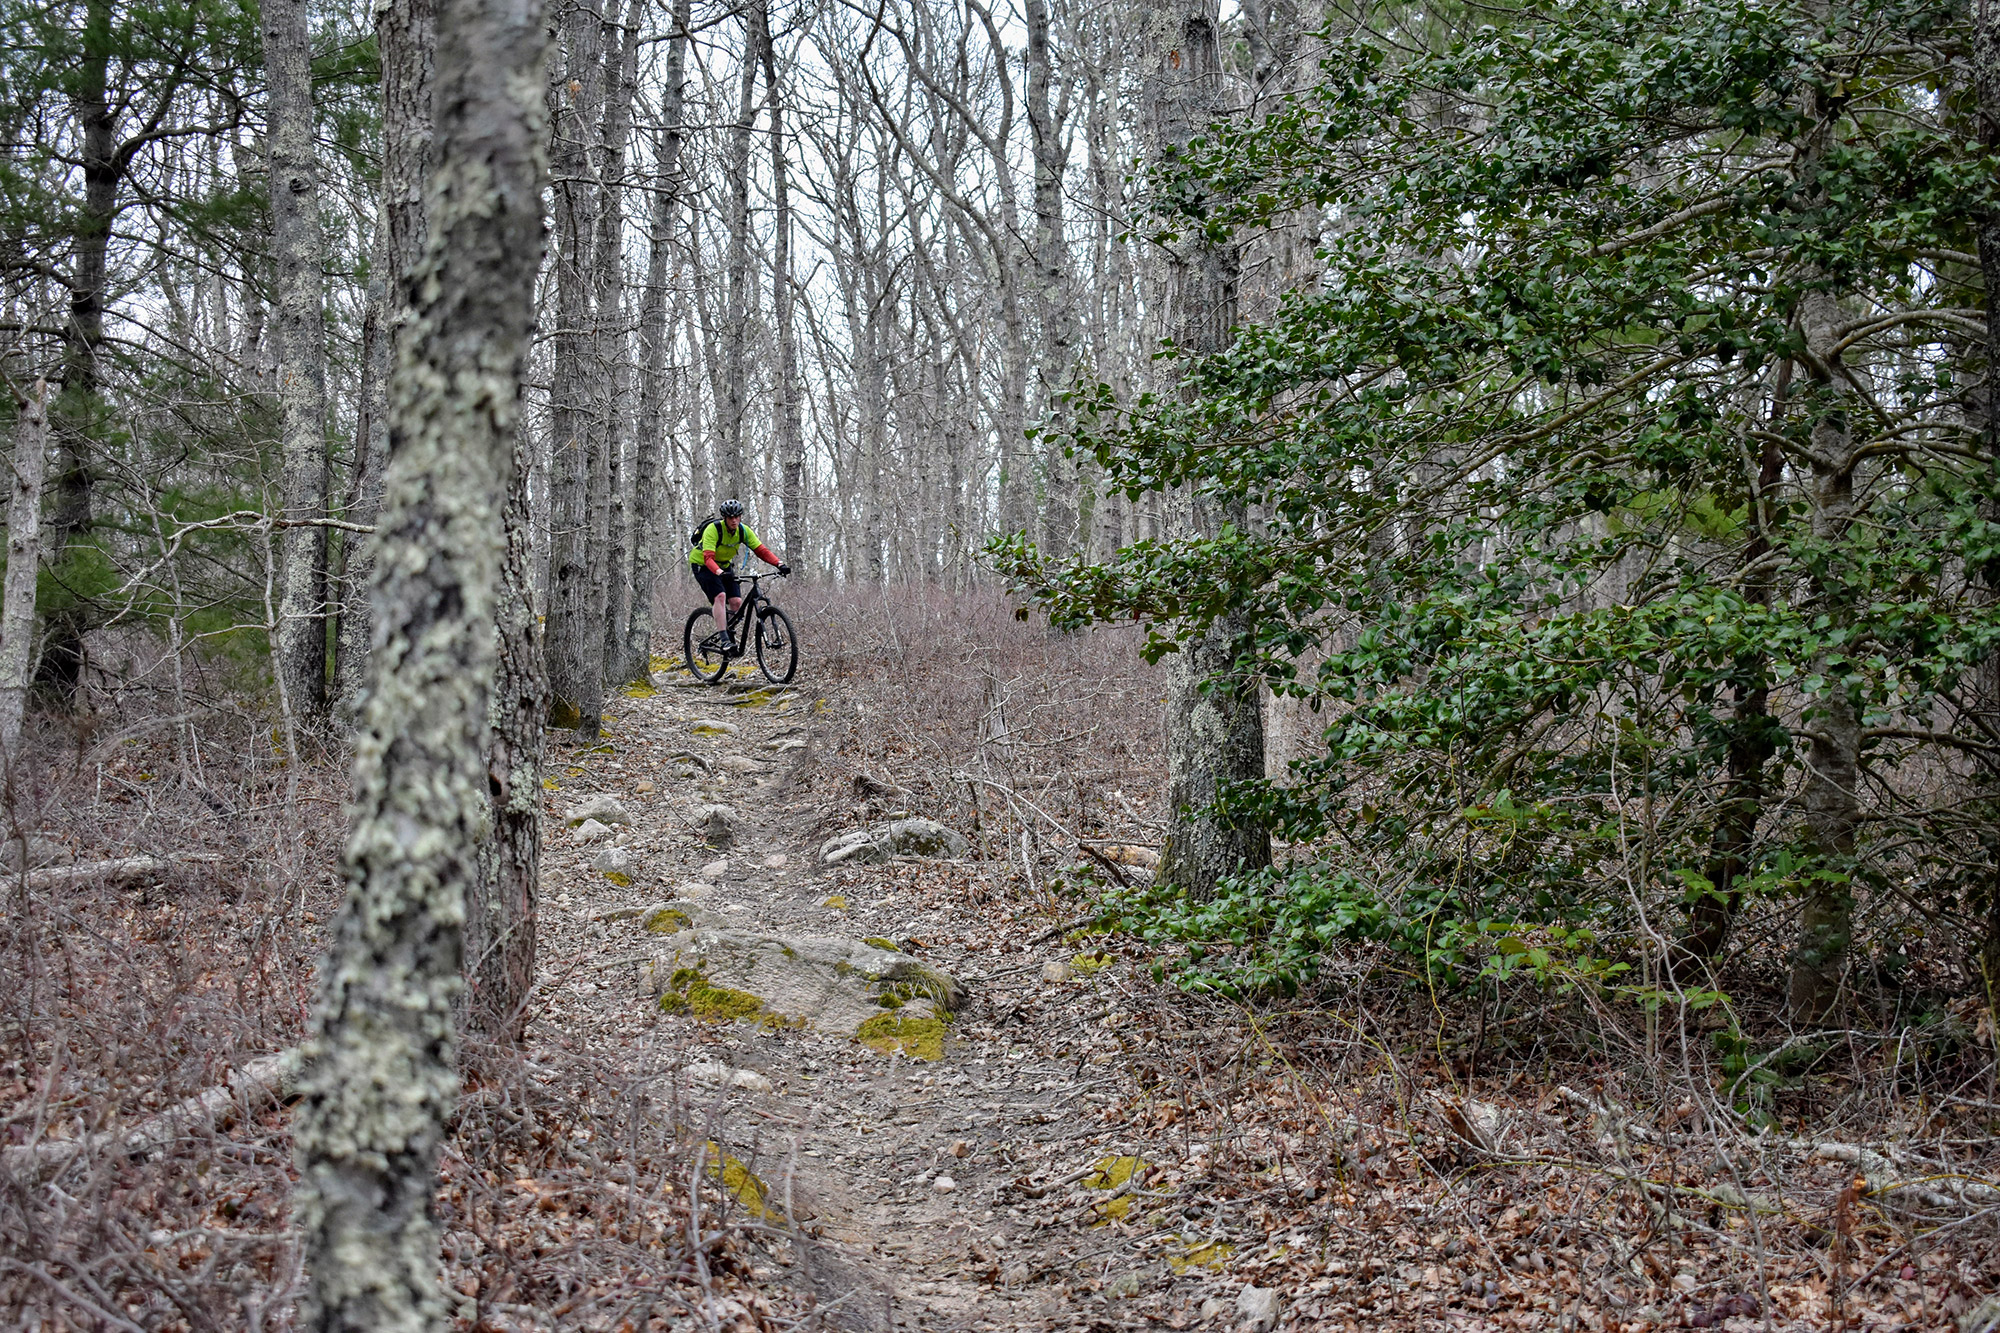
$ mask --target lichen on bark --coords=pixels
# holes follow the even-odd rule
[[[322,991],[294,1133],[302,1171],[295,1211],[310,1280],[300,1324],[316,1330],[415,1330],[447,1327],[432,1209],[437,1154],[457,1090],[452,1004],[459,991],[464,902],[486,820],[485,738],[495,659],[495,608],[535,276],[542,249],[545,30],[540,0],[442,0],[437,23],[435,168],[426,194],[430,234],[412,286],[411,336],[400,351],[391,389],[391,447],[370,592],[377,642],[356,747],[347,870],[349,890],[321,976]]]

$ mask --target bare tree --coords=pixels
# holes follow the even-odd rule
[[[25,397],[18,399],[7,518],[8,530],[4,600],[0,600],[0,763],[6,763],[9,780],[17,757],[26,696],[33,669],[33,641],[37,578],[40,567],[40,509],[48,443],[47,381],[38,379]]]
[[[762,57],[759,42],[769,39],[765,0],[749,0],[745,10],[746,37],[739,70],[736,116],[730,127],[725,172],[728,238],[725,262],[724,373],[718,435],[717,481],[725,495],[741,497],[749,492],[743,439],[748,405],[751,280],[750,267],[750,206],[751,142],[756,115],[755,80]]]
[[[691,20],[691,0],[675,0],[665,65],[661,128],[657,138],[646,281],[641,303],[640,336],[642,361],[638,425],[634,451],[636,504],[634,519],[625,659],[618,678],[629,681],[646,681],[651,668],[652,607],[656,546],[662,538],[662,511],[677,524],[683,508],[677,497],[669,502],[668,491],[677,489],[666,467],[668,369],[673,333],[669,319],[669,286],[674,260],[673,240],[684,182],[680,161],[685,133],[685,60]]]
[[[592,739],[600,732],[604,680],[604,596],[602,550],[593,539],[601,532],[603,508],[592,504],[595,479],[603,462],[604,405],[593,400],[595,350],[591,253],[597,236],[600,196],[592,177],[591,149],[598,132],[603,93],[603,23],[579,0],[569,0],[563,22],[566,70],[557,87],[552,162],[556,248],[556,327],[553,338],[552,420],[551,587],[547,640],[552,724]]]
[[[804,443],[799,402],[800,389],[791,252],[792,226],[783,106],[783,92],[765,4],[753,8],[753,21],[760,25],[756,40],[762,56],[770,124],[770,155],[773,210],[772,287],[777,359],[774,400],[775,442],[780,472],[785,550],[802,553],[808,548]]]
[[[438,9],[436,167],[427,196],[430,239],[417,273],[410,338],[392,383],[392,436],[373,592],[378,643],[356,751],[352,823],[347,854],[349,897],[333,933],[294,1132],[302,1169],[295,1213],[312,1285],[300,1323],[318,1331],[446,1328],[432,1205],[437,1154],[457,1092],[452,1005],[461,984],[461,919],[487,817],[486,730],[495,664],[495,626],[505,548],[504,531],[541,242],[546,153],[543,15],[538,3],[444,0]]]
[[[325,516],[330,478],[326,442],[326,344],[322,275],[324,260],[315,154],[310,39],[305,0],[267,0],[260,9],[269,97],[267,144],[275,304],[274,339],[278,355],[282,510],[290,524],[282,533],[282,584],[276,654],[290,708],[310,728],[324,720],[327,701],[325,625],[327,529],[315,521]]]
[[[432,75],[435,41],[435,0],[394,0],[375,9],[375,29],[381,69],[382,123],[381,210],[377,225],[376,261],[381,271],[382,290],[373,341],[364,340],[363,416],[367,428],[358,432],[347,516],[358,524],[371,525],[379,509],[388,438],[388,379],[406,340],[411,307],[410,279],[426,242],[423,190],[428,176],[433,122]],[[340,696],[351,708],[365,680],[372,622],[366,592],[372,566],[372,541],[351,539],[345,578],[351,591],[342,613],[338,652]]]

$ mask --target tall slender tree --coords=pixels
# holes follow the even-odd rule
[[[325,259],[320,220],[310,33],[305,0],[265,0],[260,9],[268,90],[267,181],[270,205],[274,288],[273,335],[278,361],[282,511],[289,526],[282,532],[282,593],[278,607],[277,662],[293,714],[313,728],[324,722],[328,698],[326,663],[327,528],[317,521],[326,517],[330,472],[326,441],[326,334],[322,275]]]
[[[311,1329],[375,1333],[448,1327],[433,1210],[437,1157],[457,1092],[452,1005],[460,987],[463,912],[487,818],[487,734],[508,504],[543,227],[546,32],[537,0],[441,0],[437,23],[435,169],[427,195],[429,239],[414,282],[411,330],[392,383],[392,439],[373,588],[377,643],[356,751],[352,821],[347,850],[348,898],[333,931],[293,1132],[302,1168],[295,1211],[310,1284],[300,1324]]]

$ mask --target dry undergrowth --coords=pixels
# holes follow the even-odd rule
[[[14,869],[0,884],[0,1328],[30,1329],[259,1330],[293,1327],[301,1284],[299,1249],[288,1225],[293,1166],[285,1112],[271,1089],[251,1084],[218,1096],[234,1073],[301,1040],[312,1004],[314,967],[342,891],[336,873],[345,765],[338,755],[293,770],[276,760],[270,723],[218,706],[200,718],[198,764],[166,720],[115,694],[82,718],[40,720],[34,763],[16,776],[8,829]],[[444,1273],[462,1328],[707,1329],[757,1333],[778,1317],[749,1276],[759,1250],[793,1246],[779,1212],[749,1208],[742,1173],[760,1166],[703,1104],[682,1102],[681,1051],[583,1051],[554,1040],[468,1062],[468,1083],[442,1165],[437,1210],[444,1237]],[[141,853],[167,864],[121,883],[60,872]]]

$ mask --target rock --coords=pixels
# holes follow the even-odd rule
[[[1013,1287],[1025,1286],[1031,1279],[1034,1271],[1027,1263],[1016,1263],[1004,1270],[1001,1276],[1002,1286]]]
[[[930,819],[911,818],[894,821],[880,828],[851,830],[827,841],[821,848],[821,863],[831,865],[851,861],[858,864],[887,862],[897,855],[931,858],[955,858],[964,856],[970,849],[970,842],[960,833]]]
[[[636,794],[650,794],[656,790],[656,784],[651,779],[641,779],[633,786]]]
[[[1226,1313],[1228,1307],[1223,1301],[1215,1297],[1211,1297],[1203,1301],[1198,1313],[1198,1318],[1203,1322],[1211,1322]]]
[[[706,1086],[729,1087],[752,1092],[769,1093],[773,1086],[767,1077],[753,1070],[737,1069],[715,1062],[699,1062],[688,1066],[687,1072],[691,1079]]]
[[[628,825],[633,821],[621,802],[606,793],[586,798],[570,809],[564,816],[565,824],[574,827],[591,820],[604,825],[620,824]]]
[[[572,830],[572,840],[580,844],[587,844],[599,841],[612,835],[612,828],[594,819],[584,821]]]
[[[690,730],[694,735],[715,736],[736,735],[740,730],[739,724],[717,719],[697,719],[690,723]]]
[[[939,1193],[950,1193],[956,1191],[958,1185],[954,1178],[948,1175],[939,1175],[931,1183],[932,1191]]]
[[[1277,1289],[1246,1286],[1238,1292],[1235,1304],[1235,1310],[1239,1318],[1257,1333],[1267,1333],[1276,1326],[1283,1312],[1282,1302]]]
[[[728,870],[728,862],[725,858],[705,864],[700,870],[701,878],[712,883],[722,881]]]
[[[950,1156],[961,1159],[969,1155],[971,1148],[969,1142],[965,1140],[956,1140],[946,1150]]]
[[[781,737],[764,743],[763,748],[780,753],[808,747],[809,742],[803,737]]]
[[[1044,963],[1041,972],[1042,982],[1050,984],[1060,984],[1069,981],[1074,975],[1074,970],[1068,962],[1061,960],[1052,960]]]
[[[765,858],[763,865],[770,869],[781,869],[787,865],[788,857],[783,853],[773,853]]]
[[[1115,1298],[1128,1299],[1139,1294],[1143,1290],[1145,1283],[1143,1275],[1136,1271],[1127,1271],[1113,1278],[1106,1288],[1107,1294]]]
[[[740,818],[734,807],[719,803],[699,805],[692,811],[696,826],[702,830],[709,846],[716,849],[729,849],[737,840],[741,825]]]
[[[779,935],[744,929],[714,929],[698,926],[669,937],[648,971],[663,1008],[715,1019],[747,1018],[774,1025],[805,1026],[833,1033],[858,1036],[877,1050],[897,1050],[926,1059],[932,1047],[941,1052],[944,1022],[966,1002],[965,990],[954,977],[903,954],[880,949],[853,938],[825,935]]]
[[[618,846],[609,846],[598,852],[591,862],[591,869],[609,877],[618,877],[621,882],[629,882],[636,869],[636,861],[626,848]]]
[[[676,883],[674,890],[677,896],[683,899],[699,900],[714,892],[715,884],[697,880],[687,880]]]
[[[731,754],[720,757],[717,763],[719,767],[728,772],[739,774],[745,774],[758,771],[759,767],[757,762],[743,755]]]

